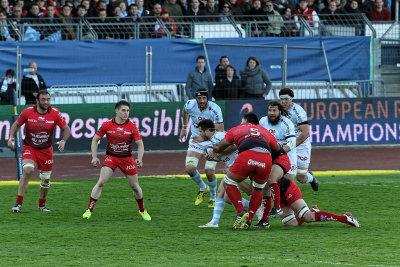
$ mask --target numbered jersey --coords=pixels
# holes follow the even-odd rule
[[[268,117],[266,116],[262,118],[261,118],[259,122],[259,124],[268,130],[275,137],[277,141],[282,147],[287,144],[287,139],[291,137],[295,137],[295,129],[294,125],[291,120],[286,117],[282,116],[277,124],[272,124],[268,121]]]
[[[59,110],[57,108],[50,106],[44,114],[40,114],[37,109],[37,105],[23,109],[21,116],[17,120],[18,124],[21,125],[25,124],[25,132],[26,136],[24,140],[24,144],[32,147],[38,149],[44,149],[50,147],[52,143],[52,137],[54,129],[57,125],[61,128],[64,128],[66,124],[65,120],[62,117]]]
[[[107,139],[107,145],[106,154],[116,157],[130,157],[132,154],[132,142],[137,141],[142,139],[141,135],[140,135],[136,125],[129,120],[122,124],[116,123],[115,118],[110,120],[103,123],[101,127],[96,133],[100,138],[106,135]]]
[[[221,108],[216,104],[214,102],[208,101],[208,105],[206,109],[202,110],[199,109],[196,99],[192,99],[192,100],[187,101],[184,107],[184,108],[189,115],[191,119],[192,124],[191,127],[191,135],[194,136],[199,136],[198,124],[201,120],[208,119],[212,120],[215,124],[218,124],[223,123],[223,120]]]
[[[225,138],[227,142],[231,143],[235,143],[238,147],[239,152],[252,149],[253,151],[255,148],[263,150],[270,153],[272,148],[279,146],[274,136],[266,129],[260,125],[255,125],[250,123],[246,123],[235,127],[231,129],[226,133]]]
[[[301,131],[299,127],[300,125],[304,124],[308,124],[307,114],[306,113],[304,109],[299,105],[295,103],[294,102],[292,106],[289,111],[288,109],[289,114],[289,118],[293,123],[295,127],[295,131],[296,137],[300,136],[301,135]]]

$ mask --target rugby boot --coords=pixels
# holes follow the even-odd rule
[[[261,229],[268,229],[270,227],[269,220],[267,220],[261,219],[255,226],[254,224],[254,228]]]
[[[206,190],[203,191],[199,190],[198,194],[195,201],[195,205],[197,206],[201,204],[203,202],[205,195],[209,193],[210,191],[209,187],[207,186]]]
[[[310,183],[311,186],[314,191],[318,191],[319,189],[319,184],[317,180],[313,174],[313,172],[309,171],[309,172],[313,177],[313,179]]]
[[[138,213],[142,216],[143,220],[147,221],[151,221],[151,217],[147,211],[148,210],[144,210],[143,212],[138,211],[140,212]]]
[[[273,207],[268,215],[268,217],[273,217],[277,215],[281,215],[283,212],[281,208],[280,207],[278,208]]]
[[[218,223],[215,223],[212,221],[209,222],[203,225],[197,226],[200,228],[217,228],[219,227]]]
[[[13,208],[12,206],[12,211],[16,213],[17,213],[21,212],[22,206],[22,205],[18,203],[17,202]]]
[[[347,220],[346,224],[352,226],[356,227],[360,227],[360,225],[357,219],[353,217],[351,213],[349,212],[347,212],[343,215],[346,216]]]
[[[240,226],[240,229],[242,229],[246,230],[250,228],[252,221],[251,221],[247,219],[248,220],[243,221],[245,222]]]
[[[45,206],[41,206],[37,208],[39,209],[37,210],[46,212],[50,212],[52,211]]]
[[[82,216],[82,218],[86,219],[90,219],[92,213],[88,208]]]
[[[214,208],[215,204],[215,200],[210,200],[208,204],[208,207],[213,208]]]
[[[243,212],[237,214],[235,221],[233,225],[233,229],[240,229],[243,222],[249,217],[249,213],[245,210],[241,211]]]

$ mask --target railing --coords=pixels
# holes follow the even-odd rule
[[[137,84],[127,83],[119,86],[115,84],[73,85],[55,85],[48,89],[52,97],[52,104],[77,104],[100,103],[114,103],[122,99],[132,102],[177,102],[187,100],[184,88],[185,84],[152,84],[151,88],[145,86],[145,84]],[[383,81],[340,81],[331,83],[324,81],[300,81],[292,82],[288,81],[285,86],[294,90],[297,99],[314,99],[337,98],[356,98],[377,95],[385,95],[385,87]],[[282,81],[274,81],[272,84],[272,89],[266,97],[266,99],[279,99],[279,91],[282,87]]]

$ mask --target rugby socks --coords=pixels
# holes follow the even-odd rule
[[[46,199],[43,199],[39,198],[39,207],[45,206]]]
[[[304,222],[305,221],[301,219],[301,217],[300,219],[296,213],[295,217],[298,223],[298,226],[301,226]]]
[[[191,177],[198,185],[199,186],[201,191],[205,191],[207,189],[207,185],[205,184],[201,178],[201,176],[199,172],[197,171],[195,176]]]
[[[90,200],[88,206],[87,210],[88,209],[92,212],[95,205],[97,201],[97,199],[95,199],[91,197],[90,196]]]
[[[144,212],[144,205],[143,198],[139,199],[136,199],[136,200],[138,204],[139,210],[140,212]]]
[[[20,195],[19,196],[18,194],[16,203],[20,204],[21,205],[22,205],[24,196]]]
[[[272,197],[274,201],[274,207],[278,209],[279,207],[280,209],[280,191],[278,183],[275,182],[275,183],[270,184],[269,187],[270,188]]]
[[[254,190],[251,197],[249,205],[249,215],[248,220],[252,221],[256,212],[260,206],[262,202],[263,196],[262,197],[262,192],[258,190]]]
[[[268,216],[269,213],[271,209],[272,204],[272,200],[270,196],[266,196],[262,199],[264,199],[264,209],[263,218],[266,222],[267,221],[269,217]]]
[[[322,211],[318,211],[316,212],[315,213],[315,221],[338,221],[344,223],[348,222],[346,216],[342,215],[333,214],[328,212]]]
[[[242,205],[243,205],[245,209],[248,208],[249,208],[249,201],[247,199],[243,198],[242,198],[241,202],[242,200]]]
[[[237,211],[237,213],[241,213],[244,209],[243,205],[241,201],[242,197],[240,192],[238,188],[237,187],[232,185],[228,185],[226,189],[226,193],[228,196],[230,200],[235,207]]]
[[[213,182],[208,181],[208,185],[210,189],[210,200],[214,200],[216,199],[217,183],[217,178],[215,178]]]
[[[218,198],[215,200],[215,204],[213,212],[213,216],[211,222],[214,224],[218,224],[222,213],[224,209],[225,203],[225,202],[224,198]]]
[[[310,172],[307,172],[307,183],[311,183],[313,181],[313,177]]]

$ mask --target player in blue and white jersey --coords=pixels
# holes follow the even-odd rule
[[[314,191],[318,191],[318,182],[314,175],[308,170],[310,162],[311,156],[311,151],[310,132],[309,125],[306,112],[301,106],[293,102],[294,96],[294,92],[289,88],[285,88],[280,90],[279,94],[280,100],[287,110],[289,114],[288,118],[292,121],[295,126],[296,141],[297,163],[297,172],[296,179],[301,183],[310,183]]]
[[[195,203],[196,206],[202,203],[206,194],[210,193],[209,207],[214,207],[217,188],[217,180],[215,174],[216,162],[207,160],[205,164],[205,171],[208,182],[208,187],[203,181],[197,169],[199,159],[206,154],[207,147],[211,145],[211,141],[198,142],[201,138],[199,135],[198,123],[203,120],[208,119],[212,120],[215,125],[215,131],[224,132],[224,126],[221,108],[216,104],[214,102],[208,101],[208,93],[207,89],[198,89],[195,94],[195,99],[187,101],[182,111],[182,120],[183,126],[180,133],[180,141],[184,142],[187,135],[187,124],[188,126],[189,116],[191,120],[191,136],[189,140],[189,146],[187,152],[185,163],[186,171],[190,176],[198,185],[200,187]]]
[[[236,145],[233,144],[228,147],[221,153],[217,153],[213,151],[212,146],[213,145],[218,143],[225,138],[225,132],[215,132],[215,124],[211,120],[207,119],[199,122],[198,127],[200,135],[203,140],[209,140],[212,144],[207,151],[206,158],[209,160],[222,161],[226,163],[226,167],[229,168],[234,162],[238,155],[238,151]],[[209,228],[210,227],[214,228],[219,226],[219,220],[224,208],[226,200],[231,203],[228,197],[225,198],[225,191],[224,180],[222,180],[219,186],[215,203],[212,220],[204,225],[200,225],[199,227],[205,228],[205,227]],[[252,191],[251,187],[248,183],[244,182],[239,183],[239,188],[243,191],[248,195],[251,195]],[[242,202],[244,206],[248,207],[249,201],[243,198],[242,197]],[[261,218],[262,215],[261,210],[258,215]]]

